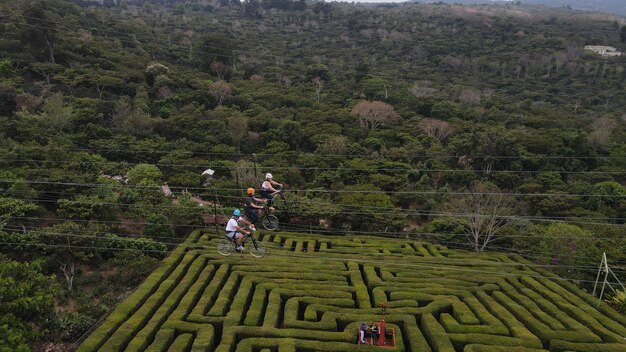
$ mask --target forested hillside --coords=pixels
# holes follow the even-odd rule
[[[523,1],[513,0],[457,0],[453,1],[449,0],[443,0],[441,1],[446,3],[469,4],[490,4],[503,2],[545,5],[545,6],[569,9],[603,12],[616,14],[626,16],[626,7],[621,0],[527,0]],[[417,2],[428,2],[426,1],[414,1]]]
[[[626,53],[626,23],[622,17],[530,6],[390,5],[362,5],[285,0],[247,1],[106,1],[102,4],[51,0],[0,2],[0,225],[0,278],[29,277],[40,304],[23,303],[33,310],[25,318],[14,305],[0,305],[0,336],[17,336],[7,343],[14,350],[28,350],[36,340],[73,342],[154,269],[156,262],[215,210],[197,205],[194,196],[217,203],[222,214],[239,205],[245,188],[258,186],[267,171],[286,186],[287,203],[276,207],[284,230],[334,234],[408,236],[460,249],[514,252],[553,268],[556,272],[574,280],[593,280],[603,251],[618,269],[626,263],[625,221],[626,217],[626,95],[624,91],[626,57],[603,57],[583,49],[585,45],[608,45]],[[200,173],[208,167],[216,171],[212,180],[203,186]],[[0,296],[19,297],[18,291],[0,286]],[[176,197],[175,201],[161,191],[165,181]]]

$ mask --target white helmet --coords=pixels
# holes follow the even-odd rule
[[[266,179],[272,179],[273,177],[271,173],[267,173],[265,176]]]

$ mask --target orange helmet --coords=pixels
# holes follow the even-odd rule
[[[253,188],[248,188],[247,190],[247,194],[250,195],[254,195],[255,193],[255,189]]]

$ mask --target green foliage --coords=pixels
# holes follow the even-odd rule
[[[460,233],[474,209],[457,209],[445,218],[439,218],[446,194],[459,196],[472,182],[492,183],[511,200],[506,214],[529,219],[505,229],[497,247],[568,263],[569,247],[590,256],[601,250],[620,261],[626,260],[622,236],[626,207],[622,173],[626,168],[623,82],[626,74],[624,57],[605,58],[582,51],[585,43],[607,43],[625,52],[620,22],[606,16],[532,6],[464,6],[441,4],[404,4],[400,6],[366,6],[357,4],[221,0],[216,2],[108,1],[102,3],[53,0],[3,3],[0,49],[0,216],[5,224],[3,252],[23,258],[48,257],[49,268],[64,278],[59,260],[68,269],[71,263],[96,267],[106,264],[118,250],[146,249],[162,257],[164,245],[113,233],[166,237],[186,235],[211,209],[200,207],[187,194],[175,200],[164,196],[159,186],[167,180],[178,197],[182,186],[206,200],[214,195],[200,186],[200,173],[209,166],[217,172],[210,185],[217,189],[221,208],[238,207],[242,188],[257,187],[262,173],[270,171],[293,192],[294,201],[276,210],[282,222],[337,231],[410,233],[463,246],[461,237],[444,234]],[[350,112],[362,100],[373,100],[394,111],[384,118]],[[534,225],[557,218],[581,225],[575,229]],[[456,349],[480,349],[479,344],[456,338]],[[582,237],[581,243],[558,242],[569,230]],[[180,339],[175,346],[187,346],[184,333],[171,328],[171,339]],[[109,246],[111,250],[62,249],[68,243],[75,247]],[[72,226],[53,219],[81,219]],[[128,173],[130,185],[114,177]],[[59,250],[41,250],[47,244],[59,245]],[[428,121],[448,131],[440,135]],[[260,343],[251,349],[278,348]],[[115,225],[103,228],[92,225],[99,222]],[[60,23],[77,24],[71,31]],[[214,337],[202,336],[205,344]]]
[[[349,225],[354,230],[391,230],[400,227],[404,218],[404,214],[400,212],[393,212],[393,204],[390,196],[382,192],[380,188],[371,184],[358,184],[358,185],[346,187],[337,200],[337,204],[352,210],[347,211],[345,215],[339,214],[336,223]]]
[[[8,59],[3,59],[1,60],[0,61],[0,78],[6,79],[7,78],[13,78],[15,73],[15,70],[12,64],[12,61]]]
[[[30,351],[29,345],[46,332],[46,322],[54,313],[54,305],[53,296],[55,292],[55,280],[42,274],[40,265],[36,263],[22,263],[0,259],[0,351]]]
[[[557,269],[558,272],[567,277],[584,277],[591,278],[592,274],[576,268],[576,266],[580,266],[587,262],[588,258],[601,258],[601,254],[596,245],[592,233],[577,226],[572,224],[560,223],[555,223],[542,227],[537,227],[541,231],[540,246],[540,250],[539,254],[544,257],[549,258],[549,262],[556,265],[563,265],[563,269]]]
[[[81,334],[93,326],[96,322],[94,318],[75,312],[61,312],[58,316],[56,324],[52,332],[54,334],[62,341],[72,342],[79,338]]]
[[[127,285],[134,286],[140,283],[153,269],[158,263],[157,259],[145,254],[139,249],[134,250],[128,250],[116,252],[111,262],[117,267],[122,269],[118,271],[116,278],[120,282]]]
[[[95,220],[109,220],[113,218],[113,211],[111,208],[110,200],[96,196],[79,195],[74,200],[62,199],[58,201],[58,213],[60,217],[72,219]]]
[[[160,182],[163,175],[159,169],[156,165],[146,164],[139,164],[131,168],[128,172],[128,178],[131,183],[139,185],[143,181],[155,182],[156,183]]]
[[[13,198],[5,197],[0,197],[0,218],[4,218],[21,217],[33,215],[39,210],[39,206],[35,203]]]
[[[154,213],[156,214],[150,214],[147,218],[147,223],[144,229],[143,235],[149,238],[153,237],[157,240],[164,241],[168,238],[174,236],[174,232],[171,226],[167,217],[163,215]]]

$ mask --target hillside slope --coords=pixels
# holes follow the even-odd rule
[[[588,288],[603,252],[619,275],[626,272],[626,57],[604,57],[583,49],[587,45],[608,45],[626,53],[626,27],[622,17],[528,5],[461,6],[448,4],[381,5],[265,0],[103,1],[103,7],[89,1],[46,0],[0,1],[0,277],[21,282],[42,299],[29,301],[34,313],[23,309],[15,315],[15,305],[0,305],[0,335],[11,328],[10,346],[0,338],[0,350],[65,350],[140,282],[169,250],[184,240],[190,231],[241,206],[247,187],[259,188],[267,171],[284,184],[286,202],[276,204],[281,230],[322,234],[409,236],[451,248],[516,252]],[[5,286],[18,301],[30,291],[11,285]],[[209,168],[216,171],[209,181],[201,173]],[[212,207],[198,205],[219,204],[216,216]]]

